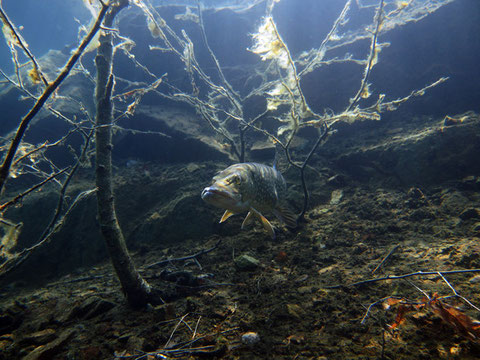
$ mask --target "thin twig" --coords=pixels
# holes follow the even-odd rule
[[[29,58],[30,58],[33,64],[34,68],[39,74],[41,79],[45,86],[49,85],[44,75],[41,71],[38,63],[33,55],[29,50],[28,47],[20,34],[16,31],[15,27],[6,14],[0,3],[0,17],[4,25],[8,27],[14,36],[18,44]]]
[[[167,342],[164,346],[164,349],[167,349],[168,346],[173,337],[174,334],[181,323],[184,322],[184,318],[190,313],[186,313],[186,314],[182,316],[175,326],[172,332],[171,333],[169,338]]]
[[[0,265],[0,279],[6,274],[24,262],[33,251],[39,248],[43,245],[48,242],[55,233],[59,231],[64,224],[67,217],[76,206],[79,202],[96,191],[95,189],[82,192],[78,195],[62,217],[57,222],[52,230],[44,237],[40,241],[33,245],[29,247],[24,249],[20,252],[15,254],[12,258],[7,259],[5,262]]]
[[[426,276],[435,275],[439,276],[441,274],[452,274],[469,273],[480,272],[480,269],[469,269],[467,270],[461,270],[439,271],[420,271],[406,274],[402,275],[390,275],[380,278],[370,279],[349,284],[341,284],[330,286],[324,287],[327,289],[333,289],[351,287],[363,285],[381,281],[389,280],[402,279],[415,276]]]
[[[202,316],[199,316],[199,317],[196,323],[192,337],[192,340],[195,339],[196,333],[197,335],[197,330]]]
[[[443,275],[442,273],[438,272],[437,272],[438,274],[447,285],[448,285],[455,295],[464,301],[469,305],[476,310],[480,312],[480,308],[479,308],[473,304],[467,299],[458,293],[455,288],[451,285]]]
[[[143,267],[145,269],[147,269],[156,266],[163,266],[170,263],[175,262],[185,261],[191,259],[195,259],[200,256],[207,253],[212,251],[217,248],[220,244],[221,243],[221,239],[219,239],[215,245],[210,248],[206,249],[204,249],[192,255],[187,256],[178,258],[167,259],[156,262]]]
[[[60,215],[63,208],[64,199],[66,191],[69,185],[71,180],[79,167],[80,167],[82,160],[86,154],[89,148],[90,140],[94,133],[95,129],[93,127],[90,132],[86,138],[82,151],[75,164],[70,172],[67,177],[61,188],[59,197],[57,202],[57,206],[54,214],[50,222],[42,234],[40,238],[41,243],[41,239],[47,236],[55,225]]]
[[[387,296],[389,297],[385,297],[378,300],[373,303],[370,304],[366,309],[366,311],[360,323],[363,324],[366,320],[369,314],[371,309],[376,305],[385,301],[391,298],[398,298],[394,296]]]
[[[360,99],[365,89],[368,85],[368,80],[372,69],[374,65],[374,60],[378,54],[376,54],[377,48],[377,40],[378,36],[383,20],[383,10],[384,0],[380,0],[380,3],[375,17],[376,25],[375,30],[371,38],[370,51],[363,77],[361,83],[360,87],[357,92],[355,96],[352,98],[350,103],[345,112],[348,112],[353,109]]]
[[[395,245],[389,252],[382,260],[377,266],[371,273],[373,276],[375,273],[387,260],[400,246],[401,245]]]
[[[4,210],[10,206],[15,204],[18,202],[27,195],[32,192],[36,190],[52,180],[66,172],[70,167],[67,167],[60,171],[51,175],[41,182],[33,186],[27,190],[22,193],[17,195],[12,199],[4,204],[0,205],[0,212],[4,211]]]
[[[95,280],[105,278],[106,276],[110,276],[112,274],[108,274],[106,275],[94,275],[86,276],[69,280],[64,281],[60,281],[52,283],[46,285],[47,289],[49,287],[56,287],[59,285],[63,285],[81,282]]]

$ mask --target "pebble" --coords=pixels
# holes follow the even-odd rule
[[[480,233],[480,222],[477,222],[473,225],[472,230],[473,232]]]
[[[467,208],[469,209],[465,209],[459,216],[462,220],[476,219],[480,218],[480,212],[478,209],[474,208]]]
[[[238,269],[241,270],[252,270],[256,268],[260,263],[260,261],[256,259],[251,256],[245,254],[240,256],[235,259],[235,263]]]
[[[76,332],[73,330],[67,329],[55,340],[45,345],[42,345],[35,348],[25,356],[21,359],[26,360],[39,360],[50,359],[54,358],[71,339],[74,338]]]
[[[22,346],[35,344],[36,345],[40,345],[51,342],[52,341],[56,339],[56,331],[53,329],[48,328],[43,330],[32,333],[27,335],[21,340],[19,342]]]
[[[480,275],[475,275],[477,276],[474,276],[468,280],[470,283],[475,284],[480,283]]]
[[[245,344],[251,346],[259,342],[260,340],[260,336],[255,332],[245,332],[241,337],[241,342]]]
[[[292,317],[296,319],[300,319],[304,318],[305,313],[304,309],[300,306],[296,304],[287,304],[286,307],[287,313]]]
[[[332,190],[330,204],[332,205],[336,205],[340,203],[342,199],[344,194],[343,195],[343,190],[334,190],[333,192]]]

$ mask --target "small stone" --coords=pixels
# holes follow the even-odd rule
[[[137,336],[130,336],[127,342],[127,343],[126,347],[127,351],[134,352],[139,349],[142,349],[144,346],[145,339]]]
[[[427,219],[435,219],[435,215],[431,210],[430,208],[419,208],[417,209],[412,211],[410,215],[408,217],[409,220],[415,221],[419,221]]]
[[[468,281],[473,284],[477,284],[480,283],[480,275],[476,275],[472,277],[471,277]]]
[[[56,337],[56,331],[53,329],[48,329],[48,328],[43,330],[32,333],[25,336],[20,342],[22,345],[40,345],[53,341]]]
[[[308,275],[306,274],[302,274],[304,275],[301,275],[295,279],[296,284],[297,283],[301,283],[307,280],[308,279]]]
[[[259,337],[258,333],[254,332],[245,332],[241,337],[241,339],[242,343],[243,343],[250,346],[254,345],[260,341],[260,337]]]
[[[258,267],[260,263],[260,261],[256,259],[251,256],[245,254],[240,256],[235,259],[235,264],[238,269],[242,271],[247,270],[252,270]]]
[[[334,190],[333,192],[332,190],[330,204],[333,205],[338,205],[341,201],[344,195],[343,190]]]
[[[465,209],[459,216],[462,220],[475,219],[476,219],[480,218],[480,213],[479,209],[473,208],[467,208],[469,209]]]
[[[476,233],[480,233],[480,222],[477,222],[473,225],[472,230],[472,231]]]
[[[317,208],[313,210],[312,210],[310,214],[309,215],[310,219],[315,220],[321,217],[331,211],[330,209],[326,208]]]
[[[88,299],[82,303],[72,308],[66,317],[67,320],[72,320],[76,318],[91,319],[108,311],[117,305],[112,302],[103,299],[97,296],[93,296]]]
[[[297,319],[301,319],[303,317],[304,313],[304,311],[301,306],[300,306],[296,304],[287,304],[287,311],[289,315]]]
[[[45,345],[41,345],[37,347],[23,358],[23,360],[42,360],[53,359],[67,343],[75,334],[75,330],[67,330],[60,335],[57,339]]]
[[[417,200],[426,198],[422,191],[418,188],[413,187],[409,189],[407,194],[409,198]]]
[[[191,173],[201,168],[198,164],[193,163],[189,163],[186,167],[186,170]]]
[[[474,185],[476,183],[477,179],[477,177],[473,175],[468,176],[464,177],[461,181],[462,184],[470,185]]]
[[[308,294],[312,294],[314,290],[312,286],[302,286],[297,289],[298,293],[304,295]]]
[[[300,345],[298,344],[303,344],[305,341],[305,337],[302,335],[294,334],[289,336],[283,341],[284,345],[295,344]]]
[[[0,353],[4,351],[13,343],[14,343],[15,339],[13,335],[14,334],[4,334],[0,336]]]
[[[271,275],[270,280],[270,284],[275,285],[277,285],[285,282],[288,280],[286,276],[282,274],[276,273],[275,273]]]
[[[12,306],[5,309],[0,307],[0,334],[9,333],[18,328],[24,320],[26,307],[22,304],[17,302]]]

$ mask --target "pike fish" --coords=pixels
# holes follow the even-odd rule
[[[297,227],[296,216],[286,205],[286,183],[282,175],[275,168],[261,164],[255,163],[239,163],[230,166],[213,177],[213,184],[203,190],[201,196],[204,201],[215,206],[226,210],[220,220],[220,224],[233,215],[241,213],[248,212],[242,224],[242,228],[256,217],[260,221],[265,229],[273,239],[275,236],[275,232],[273,227],[263,214],[268,213],[272,213],[282,222],[289,227],[293,228]]]

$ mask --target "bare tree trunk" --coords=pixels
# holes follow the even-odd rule
[[[111,155],[113,147],[111,141],[111,126],[113,118],[113,106],[111,97],[114,80],[112,69],[113,54],[112,33],[105,30],[100,37],[100,43],[95,60],[97,71],[96,100],[96,177],[98,212],[101,230],[105,240],[110,257],[129,304],[134,307],[142,307],[149,303],[156,303],[161,302],[160,297],[155,297],[149,284],[143,279],[134,266],[125,244],[125,240],[117,219],[115,211],[112,181],[112,166]],[[119,0],[112,5],[105,17],[104,27],[111,28],[115,17],[124,7],[128,6],[128,0]]]

